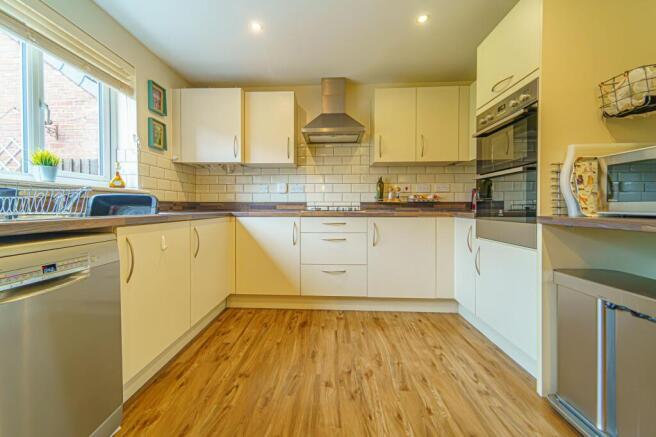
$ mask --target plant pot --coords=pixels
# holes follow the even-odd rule
[[[58,170],[58,167],[52,166],[34,166],[36,169],[37,178],[41,181],[46,182],[55,182]]]

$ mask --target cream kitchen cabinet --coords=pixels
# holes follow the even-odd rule
[[[538,266],[536,250],[478,238],[475,256],[475,267],[477,271],[475,304],[476,316],[513,345],[534,362],[537,360],[538,336]]]
[[[295,165],[295,145],[296,123],[295,100],[294,92],[279,91],[281,92],[245,92],[245,164],[264,165],[272,164],[283,165]]]
[[[241,217],[237,219],[236,232],[236,294],[281,295],[300,295],[300,219],[296,217]]]
[[[417,161],[427,162],[444,161],[459,161],[459,129],[460,107],[460,87],[454,86],[445,86],[443,87],[433,87],[417,88],[417,119],[416,123],[417,141],[415,155]]]
[[[476,105],[478,110],[486,109],[489,103],[524,80],[538,70],[540,65],[540,56],[542,4],[542,0],[520,0],[506,16],[477,48],[477,88]]]
[[[454,299],[454,254],[453,250],[454,244],[454,218],[450,217],[439,217],[435,219],[436,223],[436,297],[443,299]]]
[[[374,90],[374,132],[373,163],[382,163],[409,162],[415,161],[416,128],[417,96],[416,88],[379,88]]]
[[[373,164],[420,162],[451,162],[471,160],[469,136],[469,86],[443,86],[441,87],[407,88],[384,88],[375,90],[374,103],[374,143],[372,160]]]
[[[137,226],[120,228],[117,232],[120,260],[123,357],[123,379],[126,383],[135,376],[178,338],[190,328],[190,231],[188,222]]]
[[[436,222],[435,218],[412,217],[414,218],[369,218],[368,271],[368,297],[407,298],[436,298]]]
[[[454,245],[454,259],[455,263],[454,270],[455,274],[454,287],[456,301],[468,311],[474,315],[476,311],[476,276],[474,255],[476,250],[475,245],[475,219],[455,218]]]
[[[238,88],[188,88],[177,90],[173,95],[178,108],[174,113],[175,118],[173,122],[178,132],[175,136],[179,149],[178,162],[187,163],[241,163],[243,159],[243,90]]]
[[[235,249],[234,218],[219,218],[217,219],[190,221],[191,231],[190,247],[191,257],[191,306],[190,310],[191,318],[191,325],[194,325],[224,300],[230,294],[234,293],[235,275]]]

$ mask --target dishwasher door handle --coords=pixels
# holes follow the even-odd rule
[[[0,294],[0,305],[2,305],[16,302],[40,295],[52,292],[89,278],[90,276],[90,270],[88,267],[81,270],[73,271],[69,274],[40,282],[25,285],[4,293]]]

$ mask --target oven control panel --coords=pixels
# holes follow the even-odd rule
[[[490,129],[498,123],[524,111],[524,109],[534,104],[538,99],[538,79],[535,80],[516,91],[489,109],[477,116],[477,134],[484,132]]]

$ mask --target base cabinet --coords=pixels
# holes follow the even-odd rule
[[[386,298],[436,298],[436,218],[370,218],[368,224],[369,228],[368,261],[368,296]]]
[[[237,219],[236,232],[236,294],[273,295],[300,295],[300,219],[296,217],[244,217]]]
[[[456,301],[470,312],[475,314],[476,310],[476,275],[474,253],[475,255],[475,220],[471,219],[455,218],[454,245],[454,259],[455,263],[454,272],[454,288]]]
[[[234,293],[234,268],[235,264],[234,253],[234,222],[232,218],[222,218],[209,220],[190,221],[191,231],[190,247],[191,259],[191,325],[194,325],[224,300],[229,294]]]
[[[149,225],[121,228],[117,231],[121,270],[121,293],[123,360],[123,381],[126,383],[190,328],[190,258],[189,247],[190,243],[189,224],[185,222],[178,223]]]
[[[538,321],[538,267],[536,250],[487,240],[478,240],[476,265],[479,273],[476,279],[476,316],[522,351],[533,360],[537,360]]]

